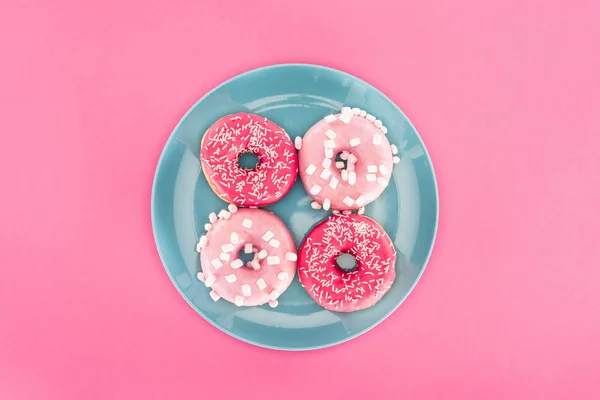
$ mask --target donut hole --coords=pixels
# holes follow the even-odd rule
[[[342,154],[341,150],[340,152],[336,154],[335,158],[336,166],[339,170],[343,170],[347,169],[347,160],[343,160],[341,156]],[[343,167],[341,167],[342,165],[343,163]],[[342,168],[339,168],[340,167]]]
[[[336,257],[335,261],[337,265],[342,271],[347,272],[351,272],[357,269],[358,265],[358,264],[354,256],[348,253],[342,253]]]
[[[259,162],[259,159],[257,155],[253,153],[249,152],[243,152],[238,158],[238,164],[240,168],[247,169],[254,169],[258,166]]]
[[[256,254],[254,251],[250,253],[246,253],[244,247],[243,247],[239,250],[238,254],[238,258],[244,263],[244,266],[248,266],[246,265],[255,258],[255,254]]]

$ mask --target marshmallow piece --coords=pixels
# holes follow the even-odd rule
[[[347,151],[342,151],[341,155],[340,153],[340,158],[343,160],[348,160],[349,152]]]
[[[238,208],[237,206],[233,204],[229,204],[228,207],[229,212],[232,214],[235,214],[233,213],[237,212]]]
[[[250,229],[252,226],[252,220],[245,218],[242,223],[242,226],[248,229]]]
[[[352,147],[355,147],[359,145],[360,143],[360,138],[354,138],[349,141],[351,142],[349,142]]]
[[[313,175],[317,168],[315,165],[311,164],[306,168],[305,172],[310,176]]]
[[[394,156],[393,159],[392,158],[394,164],[396,164],[400,162],[400,158],[396,156]]]
[[[199,253],[201,250],[201,249],[205,247],[207,243],[208,240],[206,236],[202,235],[204,236],[201,236],[198,243],[197,244],[196,249]]]
[[[367,114],[368,113],[364,110],[361,110],[359,114],[360,117],[365,117]]]
[[[237,269],[243,266],[243,261],[239,259],[235,259],[230,265],[233,269]]]
[[[204,282],[205,280],[204,274],[202,272],[198,272],[196,276],[197,276],[197,278],[200,282]]]
[[[329,183],[329,186],[333,189],[335,189],[336,188],[339,181],[336,177],[332,177]]]
[[[384,175],[387,175],[389,173],[389,169],[385,166],[384,165],[380,165],[379,168],[380,173]]]
[[[374,124],[377,128],[381,128],[383,126],[382,121],[378,120],[377,119],[374,123]]]
[[[269,243],[272,247],[277,248],[279,248],[280,244],[279,240],[273,239],[269,241]]]
[[[378,179],[377,177],[377,181],[382,187],[386,187],[388,185],[388,181],[384,178],[383,177],[379,177]]]
[[[351,113],[349,114],[343,114],[339,117],[340,121],[341,121],[347,124],[350,123],[351,120],[353,115]]]
[[[236,232],[232,232],[230,236],[230,241],[232,244],[236,244],[238,243],[240,238],[238,233]]]
[[[377,180],[377,176],[374,174],[366,174],[366,180],[370,182],[376,181]]]
[[[215,283],[216,279],[214,275],[210,275],[206,280],[205,283],[204,281],[206,287],[210,287]]]
[[[367,171],[370,173],[376,173],[378,171],[378,167],[375,165],[368,165],[367,167]]]
[[[352,108],[351,110],[354,115],[359,115],[361,110],[358,108]]]
[[[267,257],[267,263],[270,265],[275,265],[280,264],[280,258],[277,256],[271,256]]]
[[[218,215],[219,218],[228,219],[231,215],[231,213],[229,211],[225,210],[221,210]]]
[[[263,278],[259,278],[256,282],[257,285],[260,291],[264,290],[267,286],[267,285]]]
[[[236,296],[235,299],[235,305],[239,307],[243,306],[243,297],[239,296]]]
[[[355,202],[359,207],[363,206],[366,200],[364,196],[363,197],[362,195],[358,197]]]
[[[274,308],[278,306],[278,304],[279,304],[277,300],[273,300],[269,301],[269,303],[270,307]]]
[[[249,262],[249,266],[256,270],[260,269],[260,263],[255,259]]]
[[[219,300],[220,298],[220,297],[215,291],[211,291],[209,294],[213,301],[215,301],[215,302]]]
[[[344,163],[343,161],[337,161],[336,164],[335,163],[337,169],[343,169],[345,164]]]
[[[285,255],[285,259],[289,261],[296,261],[297,259],[297,254],[296,254],[292,252],[286,252]]]
[[[218,220],[217,215],[213,212],[209,214],[209,219],[211,224],[213,224]]]
[[[325,179],[325,180],[329,178],[330,177],[332,173],[331,170],[327,169],[324,169],[320,175],[320,178]]]
[[[263,240],[267,241],[267,242],[271,240],[275,235],[274,233],[270,231],[266,231],[264,235],[262,237]]]
[[[342,170],[341,173],[341,177],[343,181],[347,181],[348,179],[348,171],[346,170]]]
[[[316,210],[322,209],[321,208],[321,206],[318,202],[314,201],[312,202],[311,203],[311,207]]]
[[[394,155],[398,153],[398,149],[396,145],[392,144],[391,143],[391,147],[390,145],[392,151],[392,155],[393,153]]]
[[[354,185],[356,182],[356,173],[352,171],[353,172],[349,172],[348,177],[348,182],[350,185]]]
[[[325,134],[329,139],[333,139],[337,136],[335,132],[333,130],[329,129],[325,132]]]
[[[374,122],[376,119],[377,118],[370,114],[367,114],[366,117],[367,120],[371,122]]]
[[[348,196],[346,196],[343,200],[344,204],[345,204],[350,207],[354,204],[354,199]]]
[[[247,297],[251,296],[251,288],[249,284],[245,284],[240,288],[242,288],[242,292],[245,297]]]
[[[374,134],[376,135],[373,135],[373,141],[372,139],[373,144],[378,145],[380,145],[382,142],[382,136],[378,134]]]
[[[342,107],[341,109],[341,113],[344,114],[352,113],[351,112],[351,108],[349,107]]]
[[[228,274],[230,275],[226,275],[225,278],[227,282],[232,283],[238,280],[235,274]]]
[[[230,260],[231,256],[228,253],[222,252],[219,257],[221,260],[226,261],[226,262]]]
[[[212,224],[208,223],[204,225],[204,227],[206,231],[210,231],[212,228]]]
[[[246,243],[244,247],[244,253],[249,254],[253,253],[253,247],[251,243]]]
[[[220,269],[223,265],[223,264],[220,259],[216,258],[211,261],[211,263],[216,270]]]
[[[386,134],[388,133],[388,131],[387,127],[383,126],[380,128],[383,133]]]
[[[324,120],[326,123],[330,123],[335,121],[337,119],[335,115],[332,114],[327,116],[324,119]]]
[[[258,258],[262,260],[263,259],[266,257],[267,257],[267,251],[263,249],[264,250],[262,250],[257,254]]]
[[[365,210],[365,207],[361,207],[360,209],[359,207],[358,214],[360,215],[364,214]]]
[[[234,250],[234,246],[232,244],[228,243],[229,244],[222,245],[221,248],[223,252],[230,252]]]
[[[332,162],[330,158],[325,158],[322,163],[323,164],[321,164],[323,168],[329,168]]]
[[[294,139],[295,147],[297,150],[301,150],[302,146],[302,137],[298,136]]]
[[[272,300],[276,300],[280,295],[280,294],[277,290],[273,290],[269,295],[269,298]]]
[[[324,210],[328,210],[330,209],[330,205],[331,205],[330,199],[326,198],[323,203],[323,208]]]
[[[288,272],[285,272],[285,271],[277,274],[277,278],[281,281],[285,281],[289,276]]]
[[[314,186],[310,189],[310,193],[314,195],[317,195],[322,189],[323,188],[319,185],[312,185]]]
[[[325,148],[325,157],[328,158],[332,158],[333,156],[333,149],[329,148]]]

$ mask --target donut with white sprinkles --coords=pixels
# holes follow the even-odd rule
[[[297,154],[293,143],[287,133],[279,126],[263,117],[247,113],[238,113],[222,117],[207,130],[202,140],[200,158],[203,171],[209,184],[216,194],[224,200],[239,206],[266,206],[279,200],[287,194],[295,182],[298,170]],[[245,153],[251,153],[257,156],[258,162],[255,168],[244,168],[239,165],[239,158]]]
[[[401,160],[394,156],[393,148],[386,137],[388,130],[382,123],[373,116],[357,108],[343,107],[340,114],[328,115],[313,126],[304,135],[299,153],[299,173],[305,189],[316,203],[321,205],[328,204],[332,210],[359,210],[376,199],[389,184],[394,164]]]
[[[222,298],[238,306],[255,306],[269,303],[272,308],[278,305],[277,299],[290,285],[296,272],[297,253],[294,241],[288,229],[280,219],[269,211],[256,208],[238,208],[230,204],[229,211],[219,212],[219,217],[215,220],[212,213],[209,217],[213,222],[211,228],[198,240],[197,249],[200,253],[201,271],[196,275],[210,290],[210,296],[215,302]],[[241,260],[243,253],[253,258],[245,263]]]
[[[396,252],[392,242],[380,225],[370,218],[355,214],[338,214],[329,217],[314,227],[305,239],[298,253],[298,270],[300,281],[311,297],[320,305],[329,310],[340,312],[351,312],[368,308],[377,303],[389,290],[396,276],[395,266]],[[338,258],[343,254],[348,254],[356,260],[356,268],[352,270],[343,270],[338,264]]]

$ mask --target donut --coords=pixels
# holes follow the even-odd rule
[[[200,254],[201,270],[196,277],[211,289],[210,296],[215,302],[222,298],[239,306],[258,306],[268,302],[273,307],[278,305],[277,299],[288,287],[292,281],[296,272],[297,253],[294,241],[287,227],[277,216],[266,210],[255,208],[238,208],[230,203],[228,210],[222,210],[217,214],[213,213],[209,214],[209,223],[205,224],[206,234],[200,237],[196,249]],[[240,257],[239,253],[245,253],[253,259],[244,263]]]
[[[299,153],[299,171],[302,182],[306,190],[315,202],[313,209],[320,205],[326,210],[358,210],[376,199],[387,186],[391,177],[393,164],[401,161],[394,154],[398,150],[390,144],[386,136],[387,128],[373,116],[357,108],[343,107],[341,114],[329,115],[315,124],[304,135]]]
[[[264,117],[246,113],[237,113],[222,117],[213,124],[203,136],[200,153],[201,165],[209,185],[218,196],[225,201],[240,206],[265,206],[273,203],[285,196],[290,190],[296,179],[298,167],[297,155],[294,145],[286,132],[280,127]],[[258,162],[255,168],[249,169],[239,166],[239,158],[245,153],[251,153],[257,156]]]
[[[365,215],[349,214],[332,215],[314,227],[304,240],[298,253],[298,271],[301,284],[318,304],[331,311],[348,312],[369,308],[378,302],[390,288],[395,278],[396,251],[391,240],[379,224]],[[337,261],[340,255],[349,255],[354,257],[357,267],[350,271],[341,269]]]

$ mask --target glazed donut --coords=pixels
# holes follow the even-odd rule
[[[242,206],[265,206],[271,204],[285,196],[291,188],[297,176],[297,156],[294,145],[288,135],[281,127],[261,116],[245,113],[238,113],[222,117],[207,130],[202,140],[200,156],[203,171],[210,186],[217,195],[227,202]],[[254,169],[241,168],[238,161],[243,153],[252,153],[258,157],[258,164]]]
[[[272,213],[258,208],[238,208],[230,203],[229,210],[221,210],[218,215],[212,212],[209,216],[210,222],[205,225],[206,235],[200,237],[197,248],[200,253],[202,271],[197,274],[198,279],[211,289],[210,295],[214,302],[222,298],[239,306],[257,306],[268,302],[273,307],[277,306],[277,299],[288,287],[292,281],[296,271],[297,254],[293,238],[284,223]],[[240,251],[253,255],[253,259],[245,264],[238,256]]]
[[[379,301],[390,288],[395,278],[396,251],[391,240],[377,222],[365,216],[350,213],[339,215],[332,215],[317,225],[304,240],[298,254],[298,270],[301,283],[313,299],[320,305],[329,310],[341,312],[350,312],[371,307]],[[356,268],[350,271],[343,271],[335,260],[342,254],[350,254],[356,260]]]
[[[383,191],[388,184],[391,176],[393,164],[399,162],[399,158],[393,155],[395,146],[391,146],[386,136],[387,128],[373,116],[360,109],[344,107],[341,114],[327,116],[309,129],[303,137],[299,154],[299,171],[302,182],[306,190],[318,205],[322,205],[324,209],[343,210],[358,210],[376,199]],[[338,155],[341,160],[335,160]]]

